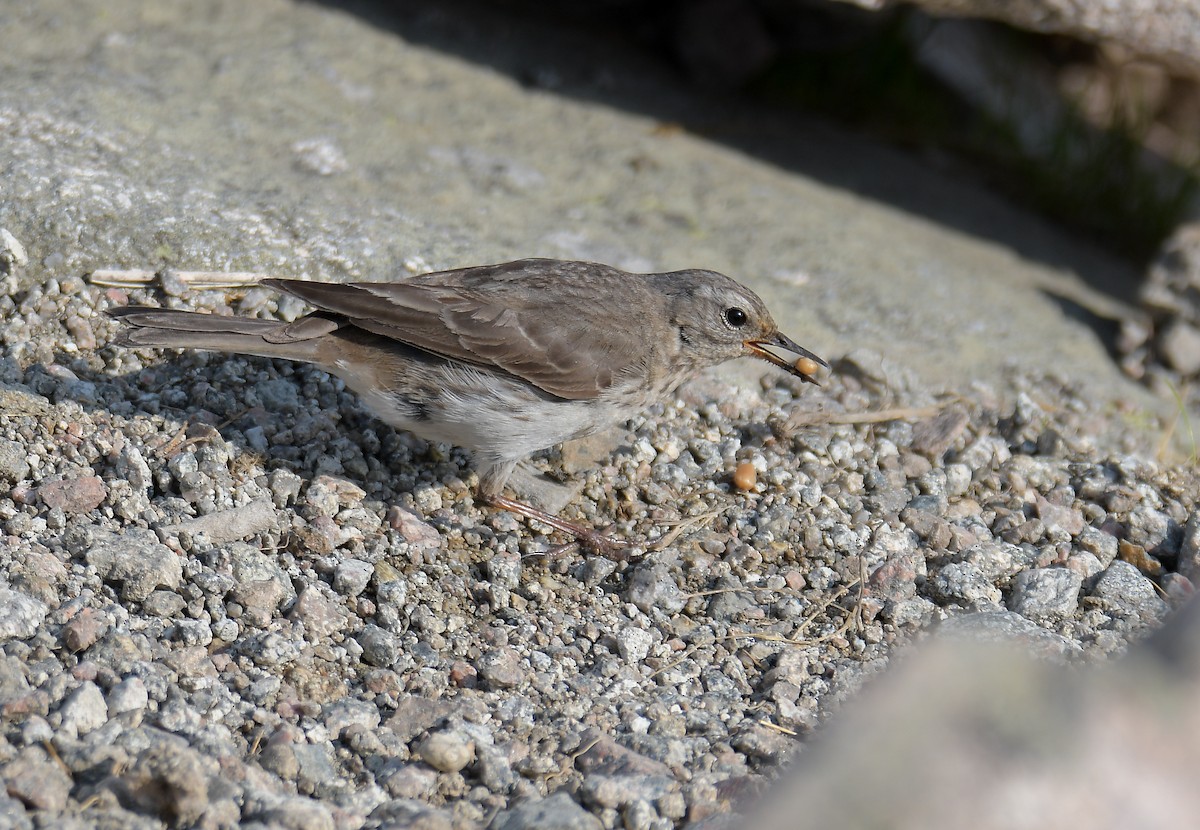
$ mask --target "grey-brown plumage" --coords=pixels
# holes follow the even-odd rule
[[[636,275],[597,263],[528,259],[508,263],[432,273],[397,282],[337,284],[271,278],[262,282],[311,303],[318,310],[291,323],[143,307],[116,308],[109,313],[130,326],[119,341],[122,345],[203,349],[306,361],[342,378],[384,421],[428,439],[460,445],[474,453],[480,472],[479,494],[487,501],[542,520],[601,548],[609,541],[594,532],[502,496],[502,490],[516,463],[533,452],[592,433],[632,416],[702,369],[741,356],[761,357],[807,380],[812,378],[767,348],[774,347],[826,364],[779,332],[768,310],[753,292],[724,275],[704,269]]]

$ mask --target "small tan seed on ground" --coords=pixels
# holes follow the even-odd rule
[[[756,470],[752,463],[748,462],[742,462],[737,467],[733,475],[733,482],[737,488],[746,491],[753,489],[756,483]]]

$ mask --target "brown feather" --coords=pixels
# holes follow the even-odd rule
[[[297,296],[322,310],[344,316],[354,326],[445,357],[499,369],[523,379],[546,392],[565,399],[580,400],[597,397],[644,358],[647,344],[631,319],[610,315],[611,282],[605,291],[597,290],[596,268],[622,279],[643,281],[645,277],[594,264],[531,259],[506,264],[438,272],[397,283],[360,283],[338,284],[272,279],[264,283]]]

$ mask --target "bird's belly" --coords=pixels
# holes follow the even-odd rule
[[[494,460],[515,460],[570,439],[587,435],[630,417],[632,411],[627,407],[596,399],[577,401],[548,397],[523,382],[495,378],[471,367],[454,366],[441,373],[437,384],[403,385],[404,389],[355,388],[364,402],[381,420],[395,427],[409,431],[427,440],[457,445]]]

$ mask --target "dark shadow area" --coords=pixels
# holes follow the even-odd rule
[[[538,14],[523,4],[499,3],[360,0],[317,2],[359,17],[413,45],[434,49],[490,68],[528,87],[651,117],[665,130],[679,129],[725,145],[784,169],[1012,249],[1020,256],[1077,273],[1097,289],[1126,302],[1136,296],[1139,264],[1120,265],[1096,242],[1057,226],[991,190],[991,198],[978,197],[987,188],[988,172],[950,155],[891,145],[796,109],[713,87],[701,88],[669,49],[657,48],[654,15],[636,24],[627,13],[609,14],[608,10],[629,6],[619,0],[582,5],[585,11],[567,15],[556,5]],[[892,136],[899,145],[907,144],[902,136]]]
[[[1120,327],[1120,322],[1110,317],[1106,317],[1068,297],[1050,290],[1042,289],[1041,293],[1056,304],[1065,316],[1089,327],[1095,332],[1100,342],[1104,344],[1114,362],[1119,362],[1121,357],[1115,346]]]
[[[50,373],[41,363],[22,368],[7,358],[0,358],[0,368],[13,382],[0,388],[44,398],[49,406],[74,401],[94,417],[158,417],[177,430],[169,440],[157,445],[139,445],[138,449],[166,461],[184,451],[209,444],[216,436],[242,452],[257,456],[268,471],[283,469],[302,474],[313,471],[342,475],[364,487],[370,499],[380,481],[368,478],[364,469],[322,470],[322,458],[336,442],[372,448],[371,457],[380,459],[390,480],[405,481],[410,492],[449,472],[465,476],[470,472],[466,455],[456,451],[447,457],[435,456],[428,443],[378,421],[357,396],[320,369],[285,360],[192,351],[161,350],[161,358],[139,370],[114,375],[93,370],[75,356],[56,351],[54,366],[69,367],[68,372]],[[42,405],[37,397],[21,398],[22,406],[11,410],[10,415],[39,414]],[[322,397],[327,408],[314,414],[310,405]],[[329,416],[331,402],[336,402],[336,415]]]

